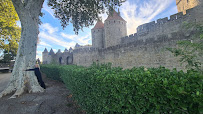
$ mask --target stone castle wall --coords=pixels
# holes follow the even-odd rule
[[[181,69],[185,69],[179,65],[177,58],[174,58],[173,54],[166,50],[166,48],[171,47],[177,47],[176,42],[179,40],[185,40],[189,37],[185,37],[184,33],[180,32],[175,32],[170,35],[170,38],[168,35],[164,35],[160,36],[155,39],[151,38],[144,41],[145,40],[137,40],[137,41],[126,44],[124,44],[113,47],[107,49],[101,50],[102,55],[105,58],[101,59],[101,62],[104,63],[112,62],[113,66],[120,66],[124,68],[131,68],[135,66],[137,67],[141,66],[150,67],[155,67],[164,66],[171,69],[174,68]]]
[[[170,16],[170,19],[166,18],[160,19],[155,22],[151,22],[146,24],[140,25],[137,29],[137,33],[126,37],[123,37],[120,44],[115,46],[107,47],[109,48],[97,49],[91,48],[83,50],[73,50],[73,59],[74,57],[73,63],[79,65],[88,66],[94,62],[102,63],[106,63],[111,62],[115,66],[120,66],[124,68],[131,68],[135,66],[137,67],[141,66],[150,67],[155,67],[164,66],[171,69],[174,68],[180,69],[184,69],[184,66],[180,66],[180,63],[178,62],[178,58],[176,58],[169,52],[164,49],[171,47],[177,47],[176,42],[180,40],[190,40],[193,33],[192,31],[185,31],[182,27],[182,23],[186,21],[190,23],[192,22],[199,23],[203,24],[203,7],[201,4],[200,6],[190,9],[186,11],[186,15],[179,13]]]
[[[52,64],[50,63],[65,65],[72,64],[73,62],[73,54],[70,52],[66,52],[60,53],[62,52],[58,53],[58,52],[55,54],[51,54],[48,52],[45,53],[44,51],[42,55],[43,57],[43,64]]]
[[[74,57],[73,62],[73,64],[78,65],[86,66],[90,66],[93,62],[98,62],[101,58],[100,59],[101,55],[100,57],[99,52],[97,48],[82,48],[84,49],[80,48],[82,49],[75,49],[73,52],[73,59]]]

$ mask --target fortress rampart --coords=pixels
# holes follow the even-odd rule
[[[131,68],[135,66],[137,67],[141,66],[150,67],[155,67],[164,66],[171,69],[175,68],[179,69],[184,69],[184,63],[181,67],[178,58],[174,57],[172,53],[166,50],[166,48],[171,47],[177,47],[176,42],[180,40],[190,40],[192,35],[194,34],[194,31],[186,31],[182,28],[183,22],[194,23],[199,23],[203,24],[203,9],[202,5],[197,7],[187,10],[185,15],[182,13],[178,13],[170,16],[170,19],[167,18],[159,19],[155,22],[155,21],[141,25],[137,29],[137,33],[127,36],[122,38],[121,43],[118,45],[105,48],[97,49],[92,48],[80,50],[73,50],[73,57],[78,59],[74,59],[74,64],[86,66],[90,65],[94,62],[102,63],[106,63],[111,62],[115,66],[120,66],[124,68]]]
[[[102,63],[106,63],[111,62],[113,66],[120,66],[124,68],[129,68],[142,66],[147,67],[156,67],[163,66],[171,69],[176,68],[179,70],[185,70],[184,64],[181,66],[177,57],[174,57],[172,53],[166,50],[166,48],[170,48],[177,47],[177,41],[184,40],[189,40],[189,42],[196,31],[191,29],[187,30],[182,27],[184,22],[191,23],[198,23],[203,24],[203,4],[198,6],[191,9],[186,10],[186,14],[184,16],[182,12],[170,16],[170,18],[167,17],[141,25],[137,27],[137,33],[125,37],[119,38],[115,38],[116,41],[120,41],[120,43],[116,42],[117,46],[113,44],[114,39],[106,40],[111,37],[111,34],[116,33],[121,30],[122,27],[113,26],[116,28],[111,28],[118,31],[110,32],[108,37],[103,37],[101,33],[97,34],[94,30],[98,30],[103,27],[102,23],[98,23],[92,31],[93,31],[95,46],[91,47],[87,46],[80,46],[76,43],[75,49],[66,50],[62,54],[59,50],[55,55],[53,50],[48,53],[46,49],[43,53],[43,62],[49,62],[54,60],[61,64],[73,64],[85,66],[90,66],[93,62]],[[116,14],[116,18],[108,18],[112,20],[110,20],[104,24],[109,24],[109,22],[115,24],[122,21],[113,21],[117,18],[122,20],[124,20]],[[104,25],[104,32],[106,29],[108,26]],[[102,40],[96,38],[102,37]],[[107,47],[105,43],[109,43]],[[112,35],[114,36],[112,38],[116,37],[116,35]],[[100,43],[104,46],[98,45]],[[105,46],[107,48],[101,48]],[[123,29],[126,27],[124,25]]]
[[[180,31],[184,22],[195,23],[202,23],[203,21],[203,17],[201,11],[199,11],[197,10],[201,8],[199,7],[195,7],[197,8],[194,8],[186,10],[186,14],[184,16],[182,12],[170,16],[170,19],[167,18],[169,17],[161,18],[163,19],[158,19],[156,22],[154,21],[138,26],[137,31],[137,33],[132,34],[128,36],[124,37],[121,39],[121,43],[127,43],[132,42],[136,40],[142,39],[145,40],[149,38],[156,38],[157,35],[164,35],[162,34],[168,35],[171,33]]]

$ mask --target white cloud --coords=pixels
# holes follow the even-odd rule
[[[38,50],[36,54],[36,59],[38,59],[39,58],[41,62],[42,58],[42,51],[40,51]]]
[[[104,14],[99,15],[102,19],[103,24],[105,20],[106,20],[108,16],[105,12]],[[96,23],[95,22],[95,24],[96,24]]]
[[[37,51],[37,55],[41,55],[42,53],[42,51]]]
[[[41,31],[46,31],[50,34],[51,34],[58,31],[58,28],[56,27],[52,27],[49,23],[45,23],[43,24],[39,27],[43,30]]]
[[[45,39],[50,42],[57,45],[62,46],[68,49],[71,47],[75,46],[75,42],[67,42],[57,36],[53,35],[46,34],[45,32],[40,32],[39,37],[43,39]]]
[[[156,16],[162,12],[167,8],[168,8],[173,1],[171,0],[153,0],[149,1],[142,1],[144,2],[140,5],[139,6],[135,4],[130,4],[129,0],[124,3],[123,4],[120,9],[121,13],[121,15],[127,22],[127,27],[128,35],[136,33],[137,30],[136,29],[139,25],[152,21],[152,19],[156,17]]]
[[[61,32],[61,36],[67,39],[71,40],[76,43],[80,43],[78,44],[83,45],[89,44],[87,43],[91,40],[91,36],[90,33],[84,36],[75,35],[71,35],[67,34]]]
[[[39,43],[41,46],[49,47],[53,47],[52,46],[42,41]]]
[[[59,50],[56,49],[53,49],[53,50],[55,53]]]
[[[62,36],[66,38],[71,40],[75,40],[76,36],[77,37],[79,36],[75,35],[66,34],[62,32],[60,33],[61,35]]]
[[[54,19],[56,19],[54,15],[54,10],[49,7],[46,2],[43,4],[43,9],[49,13]]]

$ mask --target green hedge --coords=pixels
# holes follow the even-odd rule
[[[193,71],[189,71],[185,73],[181,71],[179,72],[175,70],[171,71],[162,67],[158,68],[150,68],[146,70],[142,67],[123,70],[123,69],[118,67],[112,68],[110,64],[104,65],[97,65],[95,64],[90,67],[86,68],[77,66],[55,66],[51,65],[46,67],[43,71],[44,73],[48,72],[47,76],[48,75],[57,76],[50,73],[53,69],[57,69],[58,77],[61,77],[63,81],[72,93],[74,98],[78,103],[81,107],[89,113],[97,114],[98,113],[123,113],[125,114],[130,113],[134,114],[149,113],[174,113],[178,114],[185,113],[196,114],[203,113],[203,75],[197,72]]]
[[[55,80],[62,81],[62,79],[61,79],[59,74],[59,70],[61,67],[61,66],[53,64],[49,64],[51,65],[41,65],[40,68],[41,72],[45,73],[47,77]]]

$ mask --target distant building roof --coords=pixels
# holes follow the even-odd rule
[[[48,50],[45,48],[43,52],[46,53],[48,53]]]
[[[73,50],[71,46],[69,49],[69,50]]]
[[[64,52],[68,52],[69,51],[65,48]]]
[[[49,55],[55,54],[52,48],[51,49],[49,53]]]
[[[117,13],[114,9],[113,10],[112,14],[109,14],[107,19],[104,21],[109,20],[119,20],[127,22],[120,16],[120,12]]]
[[[82,47],[77,43],[76,42],[75,48],[80,47]]]
[[[59,48],[57,53],[62,53],[60,49]]]
[[[93,29],[99,29],[104,28],[104,25],[102,21],[100,20],[99,19]]]

